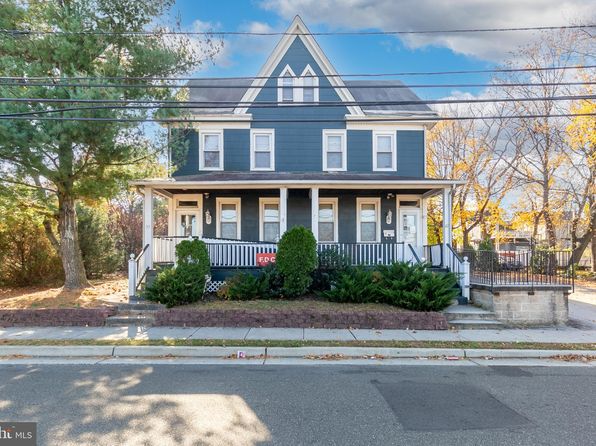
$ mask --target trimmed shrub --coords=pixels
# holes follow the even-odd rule
[[[311,231],[301,226],[297,226],[286,231],[279,242],[277,254],[276,265],[283,278],[283,287],[282,292],[285,297],[296,297],[305,294],[312,282],[312,274],[317,265],[316,241]]]
[[[201,299],[204,292],[206,277],[210,271],[210,262],[205,242],[198,240],[184,240],[176,246],[177,267],[169,268],[159,273],[153,282],[145,291],[144,296],[149,300],[161,303],[169,307],[192,303]]]
[[[321,296],[333,302],[348,303],[359,303],[376,302],[379,295],[379,277],[373,270],[361,268],[352,268],[339,273],[337,277],[333,282],[330,290],[321,292]]]
[[[405,262],[398,262],[388,266],[380,266],[373,270],[369,270],[362,268],[353,268],[341,273],[333,283],[331,289],[320,294],[331,301],[339,302],[362,303],[376,302],[383,303],[414,311],[439,311],[447,307],[458,294],[456,275],[451,273],[434,273],[426,270],[426,265],[411,265]]]
[[[338,279],[339,275],[346,271],[351,265],[351,261],[349,257],[341,253],[336,249],[328,248],[318,254],[318,266],[313,275],[312,289],[322,291],[329,290],[333,282]]]
[[[144,297],[148,300],[161,303],[169,307],[187,304],[196,302],[202,298],[205,285],[205,276],[203,267],[199,264],[181,264],[174,268],[168,268],[160,272],[150,286],[145,290]]]
[[[403,262],[399,262],[388,266],[380,267],[379,272],[382,278],[378,290],[381,302],[409,310],[416,311],[440,311],[450,305],[459,292],[456,287],[457,281],[456,275],[451,273],[434,273],[426,270],[425,265],[413,265]]]
[[[252,274],[240,272],[227,280],[225,285],[221,287],[217,294],[221,298],[227,300],[248,300],[263,299],[268,297],[268,289],[266,280],[263,280],[263,275],[257,276]]]

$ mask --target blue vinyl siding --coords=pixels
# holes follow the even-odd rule
[[[401,130],[397,132],[397,174],[403,176],[424,177],[424,132],[416,130]]]
[[[172,164],[176,169],[173,176],[190,175],[197,174],[199,167],[198,133],[194,130],[172,129],[170,139],[172,141],[177,141],[171,145],[171,156]]]
[[[250,171],[250,130],[246,129],[228,129],[224,131],[224,170],[229,171]]]
[[[276,171],[295,172],[322,171],[322,129],[345,128],[344,116],[347,112],[347,107],[328,107],[302,108],[287,106],[281,106],[277,108],[249,108],[248,112],[252,113],[254,121],[271,119],[276,120],[331,120],[336,122],[301,123],[297,122],[271,123],[265,122],[261,123],[255,122],[251,123],[253,128],[275,128],[276,162]],[[319,86],[330,86],[329,82],[300,38],[298,36],[294,41],[275,69],[272,74],[273,78],[268,80],[265,85],[269,87],[277,87],[277,77],[288,64],[296,75],[300,76],[306,66],[310,65],[314,72],[319,76]],[[260,91],[254,102],[277,101],[277,88],[267,88]],[[319,101],[341,101],[334,89],[324,88],[319,90]]]
[[[360,130],[349,130],[347,133],[347,170],[354,172],[372,172],[372,131]]]

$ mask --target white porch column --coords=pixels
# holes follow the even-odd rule
[[[152,268],[153,264],[152,260],[153,244],[153,192],[152,188],[146,186],[144,190],[143,217],[143,247],[149,245],[144,256],[144,268]]]
[[[173,197],[168,197],[168,235],[171,236],[175,236],[177,231],[176,230],[176,226],[175,203],[175,198]]]
[[[443,266],[447,265],[448,255],[448,251],[447,244],[452,245],[452,213],[451,194],[451,190],[448,188],[443,189],[443,190],[443,223],[442,227],[443,237]]]
[[[280,221],[280,238],[286,232],[287,228],[287,205],[288,189],[285,187],[281,187],[279,191],[280,193],[279,205]]]
[[[311,189],[311,229],[314,236],[318,243],[318,233],[319,211],[319,190],[316,186]]]

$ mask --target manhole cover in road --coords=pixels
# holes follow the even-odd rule
[[[376,381],[372,381],[406,431],[447,431],[477,429],[506,428],[523,426],[530,423],[527,419],[499,401],[486,391],[474,386],[463,384],[423,383],[405,381],[394,383],[384,383]]]

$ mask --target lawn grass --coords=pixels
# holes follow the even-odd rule
[[[320,310],[343,311],[368,311],[401,312],[405,310],[385,304],[373,303],[339,303],[318,299],[313,297],[294,300],[261,300],[239,301],[213,300],[206,300],[183,306],[172,307],[176,309],[209,310],[263,310],[267,311],[284,310]]]
[[[181,346],[242,347],[358,347],[413,348],[445,348],[468,349],[524,349],[547,350],[596,350],[596,343],[591,343],[574,344],[564,343],[504,342],[449,341],[309,341],[287,340],[236,340],[214,339],[193,339],[149,340],[133,339],[111,340],[78,339],[64,340],[51,340],[1,339],[0,345],[45,346],[83,346],[98,345],[121,346]]]

